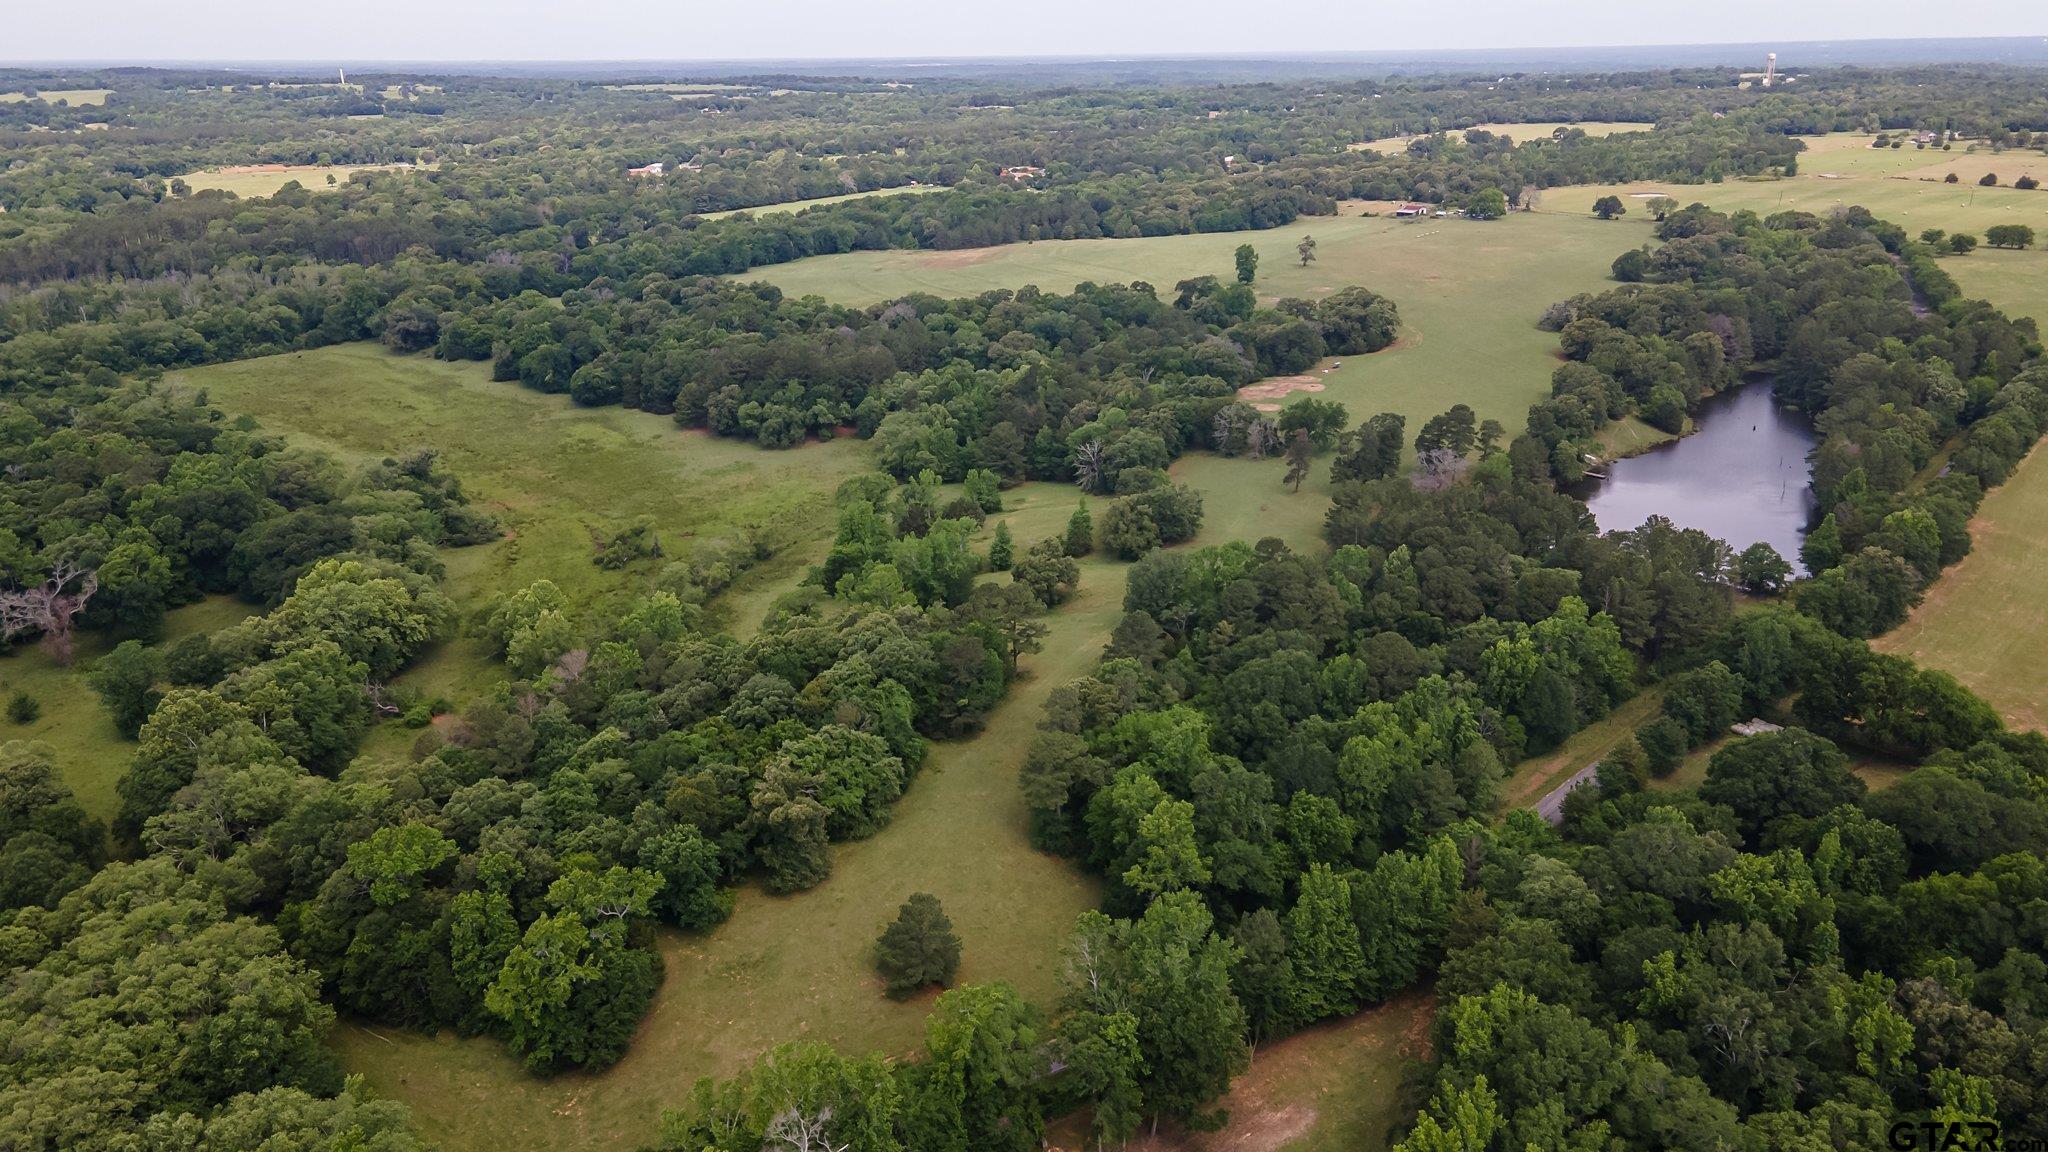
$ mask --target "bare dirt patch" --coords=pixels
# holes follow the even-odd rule
[[[1329,1021],[1262,1048],[1221,1103],[1229,1111],[1229,1124],[1220,1132],[1202,1133],[1163,1127],[1156,1136],[1145,1129],[1126,1146],[1124,1152],[1281,1152],[1285,1149],[1325,1152],[1383,1149],[1388,1128],[1399,1120],[1399,1089],[1404,1061],[1428,1060],[1436,1000],[1429,989],[1412,989],[1385,1003],[1348,1018]],[[1050,1126],[1047,1148],[1076,1151],[1093,1146],[1087,1139],[1085,1110]]]
[[[1322,377],[1334,368],[1335,362],[1325,361],[1309,373],[1267,378],[1239,388],[1237,396],[1260,411],[1269,412],[1279,411],[1285,398],[1294,393],[1321,393],[1328,387]]]

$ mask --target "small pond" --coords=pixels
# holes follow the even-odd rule
[[[1602,532],[1633,529],[1653,515],[1663,515],[1681,528],[1696,528],[1725,541],[1737,552],[1759,540],[1770,544],[1803,575],[1797,554],[1815,507],[1807,456],[1816,441],[1812,427],[1800,414],[1778,406],[1769,380],[1755,380],[1708,399],[1693,414],[1697,430],[1692,435],[1609,465],[1605,481],[1590,481],[1582,493]]]

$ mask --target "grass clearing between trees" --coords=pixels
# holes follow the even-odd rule
[[[1327,387],[1318,398],[1345,403],[1353,423],[1382,410],[1405,414],[1411,439],[1424,421],[1460,401],[1513,430],[1525,425],[1528,405],[1549,394],[1549,377],[1559,361],[1556,336],[1536,327],[1545,307],[1572,294],[1610,286],[1609,267],[1617,255],[1647,238],[1647,228],[1529,214],[1512,214],[1500,221],[1412,220],[1360,216],[1312,217],[1269,231],[1123,239],[1042,241],[960,251],[888,251],[830,255],[754,270],[742,278],[771,282],[792,295],[816,294],[840,303],[863,305],[919,291],[950,297],[1028,285],[1063,292],[1080,282],[1117,283],[1144,280],[1168,298],[1179,280],[1206,274],[1229,278],[1237,245],[1250,243],[1261,257],[1256,287],[1262,299],[1318,298],[1356,284],[1390,297],[1401,308],[1402,334],[1395,346],[1371,355],[1336,358],[1341,367],[1318,375]],[[1317,238],[1317,261],[1301,267],[1295,247],[1304,234]],[[1283,467],[1272,461],[1275,489]]]
[[[739,592],[791,583],[803,566],[821,557],[833,530],[832,494],[841,481],[870,467],[866,446],[844,439],[777,451],[678,427],[667,417],[615,407],[588,408],[491,378],[486,364],[397,355],[373,344],[353,344],[194,369],[168,375],[166,385],[201,392],[229,411],[254,416],[264,428],[361,464],[423,448],[435,448],[477,503],[497,515],[505,534],[497,542],[443,553],[449,568],[448,592],[467,611],[543,577],[557,583],[575,604],[588,606],[628,586],[644,588],[662,563],[706,545],[725,545],[757,526],[788,549],[740,578]],[[476,640],[462,638],[442,644],[406,674],[406,681],[432,692],[461,696],[501,676]],[[592,562],[598,541],[646,516],[654,523],[666,555],[616,572]]]
[[[1078,914],[1100,902],[1096,884],[1062,860],[1036,851],[1026,840],[1027,812],[1016,777],[1050,691],[1090,671],[1121,612],[1125,565],[1089,558],[1075,599],[1050,613],[1043,651],[1022,661],[1028,673],[971,739],[939,744],[880,834],[833,848],[834,875],[816,888],[782,898],[745,888],[729,921],[705,935],[661,934],[666,979],[626,1058],[605,1072],[535,1080],[495,1041],[414,1034],[343,1023],[331,1039],[350,1071],[362,1074],[379,1094],[410,1103],[424,1132],[448,1150],[632,1148],[651,1141],[661,1108],[680,1106],[697,1077],[730,1075],[777,1042],[820,1039],[846,1050],[907,1054],[919,1048],[934,992],[899,1001],[886,997],[869,955],[876,936],[913,891],[938,895],[964,944],[958,984],[1004,980],[1041,1005],[1054,998],[1059,951]],[[1070,489],[1046,488],[1010,515],[1064,524]],[[1045,534],[1035,526],[1012,525],[1021,540]]]
[[[1839,134],[1805,138],[1809,151],[1800,155],[1797,175],[1780,179],[1729,180],[1716,184],[1635,183],[1567,186],[1542,190],[1536,202],[1536,214],[1589,215],[1596,199],[1609,194],[1621,196],[1629,211],[1618,223],[1649,219],[1643,202],[1660,193],[1687,205],[1698,202],[1725,211],[1751,209],[1762,215],[1794,210],[1825,214],[1839,207],[1861,206],[1915,234],[1930,227],[1978,233],[1996,224],[2027,224],[2048,232],[2048,190],[2013,189],[2005,172],[2016,177],[2023,168],[2032,168],[2037,176],[2048,173],[2048,157],[2027,151],[1981,152],[1870,148],[1868,134]],[[1962,174],[1956,184],[1942,183],[1938,174],[1928,175],[1929,166],[1954,166]],[[1980,187],[1974,182],[1988,170],[2002,173],[2000,187]],[[1949,268],[1976,258],[1972,256],[1943,262]]]
[[[1559,128],[1578,128],[1588,135],[1599,137],[1628,132],[1643,132],[1653,130],[1654,124],[1643,122],[1616,122],[1598,121],[1568,122],[1553,121],[1525,123],[1490,123],[1449,131],[1447,135],[1458,136],[1471,131],[1485,131],[1510,137],[1518,143],[1552,136]],[[1389,154],[1403,152],[1410,141],[1421,138],[1422,134],[1406,134],[1351,144],[1347,147],[1353,151],[1374,150]]]
[[[926,193],[946,190],[945,185],[909,185],[856,192],[746,208],[707,212],[698,214],[702,219],[719,219],[743,213],[762,216],[791,213],[813,208],[877,197]]]
[[[2021,728],[2048,729],[2048,680],[2042,674],[2042,654],[2048,647],[2048,599],[2042,595],[2042,573],[2048,570],[2048,455],[2037,447],[2004,485],[1989,492],[1971,524],[1972,553],[1942,575],[1904,625],[1873,643],[1878,648],[1951,673],[1998,709],[2010,725]]]
[[[0,103],[20,103],[34,98],[50,105],[61,102],[73,107],[104,105],[115,90],[100,88],[87,89],[38,89],[33,96],[21,91],[0,93]]]
[[[1218,1104],[1230,1112],[1229,1124],[1219,1132],[1162,1131],[1156,1138],[1143,1130],[1121,1152],[1374,1152],[1389,1148],[1389,1130],[1407,1118],[1402,1112],[1401,1087],[1409,1064],[1427,1058],[1436,1002],[1428,988],[1414,988],[1351,1017],[1325,1022],[1258,1049],[1252,1064]],[[1087,1149],[1085,1114],[1077,1114],[1049,1127],[1049,1146],[1056,1149]]]
[[[291,182],[296,182],[309,191],[326,191],[348,181],[354,173],[362,171],[375,172],[411,171],[414,166],[407,164],[319,165],[260,164],[223,167],[187,173],[180,177],[193,191],[216,190],[229,192],[243,199],[273,196]],[[328,176],[334,177],[335,185],[328,185]]]
[[[123,736],[81,674],[90,661],[113,647],[102,632],[82,632],[76,636],[75,659],[71,667],[61,666],[32,644],[0,657],[0,703],[23,691],[36,700],[40,708],[39,719],[24,725],[0,718],[0,742],[19,740],[40,741],[50,746],[57,770],[90,815],[111,821],[119,802],[114,786],[129,767],[135,744]],[[167,644],[193,633],[215,631],[262,610],[229,596],[215,596],[168,612],[161,641]]]
[[[1938,579],[1904,625],[1873,643],[1875,647],[1949,672],[1996,707],[2010,725],[2021,728],[2048,729],[2048,678],[2041,674],[2041,654],[2048,649],[2048,599],[2042,595],[2041,573],[2048,570],[2048,455],[2037,445],[2004,485],[1988,493],[1971,524],[1972,552]],[[1968,296],[1985,298],[2011,314],[2029,316],[2048,329],[2048,252],[1979,250],[1968,256],[1943,262]]]

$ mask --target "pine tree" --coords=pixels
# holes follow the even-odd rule
[[[1007,521],[1000,521],[997,525],[989,553],[989,567],[991,571],[1005,571],[1011,568],[1014,562],[1014,543]]]
[[[893,996],[904,996],[928,984],[948,985],[958,969],[961,944],[937,898],[927,893],[915,893],[900,907],[898,917],[879,936],[876,948],[876,966],[885,979],[887,991]]]
[[[1289,486],[1291,491],[1298,493],[1302,483],[1307,477],[1311,468],[1312,456],[1310,436],[1307,429],[1297,428],[1288,446],[1285,457],[1288,468],[1283,482]]]
[[[1070,518],[1065,537],[1064,548],[1067,556],[1077,558],[1089,555],[1094,549],[1094,532],[1091,515],[1084,499]]]
[[[1324,864],[1316,864],[1302,877],[1297,902],[1286,918],[1287,954],[1291,968],[1290,1015],[1297,1022],[1305,1023],[1355,1010],[1358,1005],[1356,987],[1365,963],[1358,929],[1352,915],[1350,884]]]

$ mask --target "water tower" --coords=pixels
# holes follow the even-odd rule
[[[1769,52],[1767,56],[1767,65],[1762,81],[1762,86],[1767,88],[1772,85],[1775,75],[1775,68],[1777,57],[1776,52]]]

